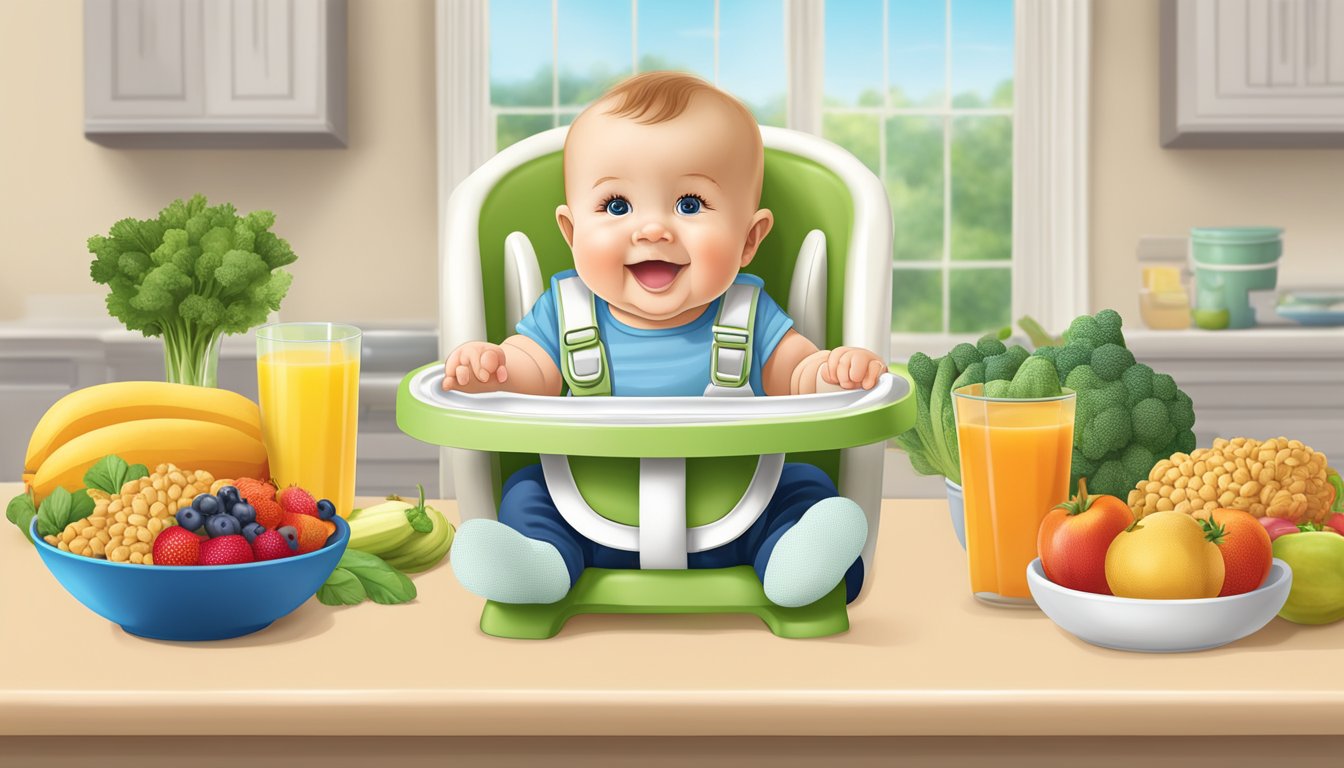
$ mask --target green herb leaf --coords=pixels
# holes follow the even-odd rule
[[[119,457],[114,455],[107,455],[88,470],[84,477],[84,482],[88,488],[97,489],[109,494],[119,494],[123,485],[127,482],[145,477],[149,474],[147,467],[143,464],[129,465]]]
[[[397,604],[414,600],[418,592],[410,579],[377,556],[356,550],[346,550],[338,565],[354,574],[359,580],[369,598],[380,604]]]
[[[424,490],[422,484],[417,484],[419,498],[416,505],[405,511],[406,516],[413,530],[420,533],[430,533],[433,528],[433,523],[426,511]]]
[[[316,594],[319,601],[327,605],[353,605],[361,603],[367,598],[366,591],[355,574],[346,569],[337,567]]]
[[[6,515],[7,519],[19,528],[32,543],[30,529],[32,519],[37,515],[37,511],[34,507],[32,497],[26,492],[15,497],[8,502]]]
[[[44,536],[60,534],[68,523],[68,519],[72,511],[73,499],[70,493],[62,487],[57,487],[41,504],[38,511],[38,534]]]
[[[88,493],[87,489],[82,489],[72,495],[71,510],[68,518],[66,524],[82,520],[90,516],[95,508],[95,501]]]

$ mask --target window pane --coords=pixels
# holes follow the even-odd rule
[[[686,71],[713,82],[713,55],[714,13],[713,0],[678,0],[674,2],[648,2],[638,3],[637,54],[640,71],[663,70]],[[609,1],[604,6],[610,8],[616,4]]]
[[[497,150],[501,150],[529,136],[554,127],[554,117],[550,115],[537,115],[499,114],[497,118],[496,132],[497,136]]]
[[[890,99],[892,107],[941,106],[945,84],[946,0],[900,0],[889,4],[889,67]]]
[[[959,107],[1011,107],[1014,51],[1014,21],[1013,0],[952,0],[952,81],[953,105]]]
[[[892,332],[942,332],[942,271],[938,269],[894,269],[893,274],[892,311]]]
[[[885,183],[891,201],[894,224],[894,258],[898,260],[918,260],[941,261],[943,257],[943,122],[942,118],[896,117],[887,120],[886,139],[887,145]]]
[[[954,333],[985,333],[1010,324],[1011,308],[1011,270],[1007,268],[968,268],[950,270],[950,331]]]
[[[883,102],[883,53],[882,0],[846,0],[842,2],[827,2],[825,8],[824,104],[834,106],[881,106]]]
[[[951,256],[952,260],[1009,260],[1011,256],[1012,172],[1012,134],[1011,117],[960,117],[953,121],[951,157],[952,189],[952,211]]]
[[[752,111],[761,125],[786,126],[787,61],[785,53],[783,0],[720,0],[719,86],[743,101]]]
[[[560,75],[559,100],[562,105],[586,104],[600,96],[606,89],[631,73],[632,31],[631,3],[608,0],[558,0],[558,55]]]
[[[823,137],[839,145],[853,154],[864,163],[876,174],[880,174],[880,118],[875,115],[835,113],[823,114]]]
[[[491,0],[489,8],[490,22],[490,78],[491,104],[499,106],[517,106],[548,107],[552,105],[552,17],[550,0]]]

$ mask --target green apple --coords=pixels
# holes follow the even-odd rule
[[[1301,624],[1327,624],[1344,619],[1344,536],[1332,530],[1304,532],[1279,536],[1272,544],[1274,556],[1286,562],[1293,571],[1292,585],[1286,603],[1278,615],[1287,620]]]

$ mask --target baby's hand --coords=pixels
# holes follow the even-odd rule
[[[887,370],[886,364],[872,352],[862,348],[840,347],[830,351],[825,364],[820,368],[820,375],[823,381],[846,390],[861,386],[865,390],[874,388],[881,374]]]
[[[452,352],[445,363],[445,374],[442,387],[444,391],[457,390],[473,393],[498,391],[508,379],[508,371],[505,365],[505,352],[500,346],[487,342],[467,342]]]

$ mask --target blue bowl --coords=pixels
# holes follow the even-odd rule
[[[63,551],[38,536],[34,517],[31,531],[40,557],[59,583],[80,603],[134,635],[161,640],[192,641],[228,639],[256,632],[296,609],[316,593],[336,567],[348,544],[349,525],[339,516],[333,520],[337,530],[322,549],[278,560],[223,566],[148,566],[89,558]]]

